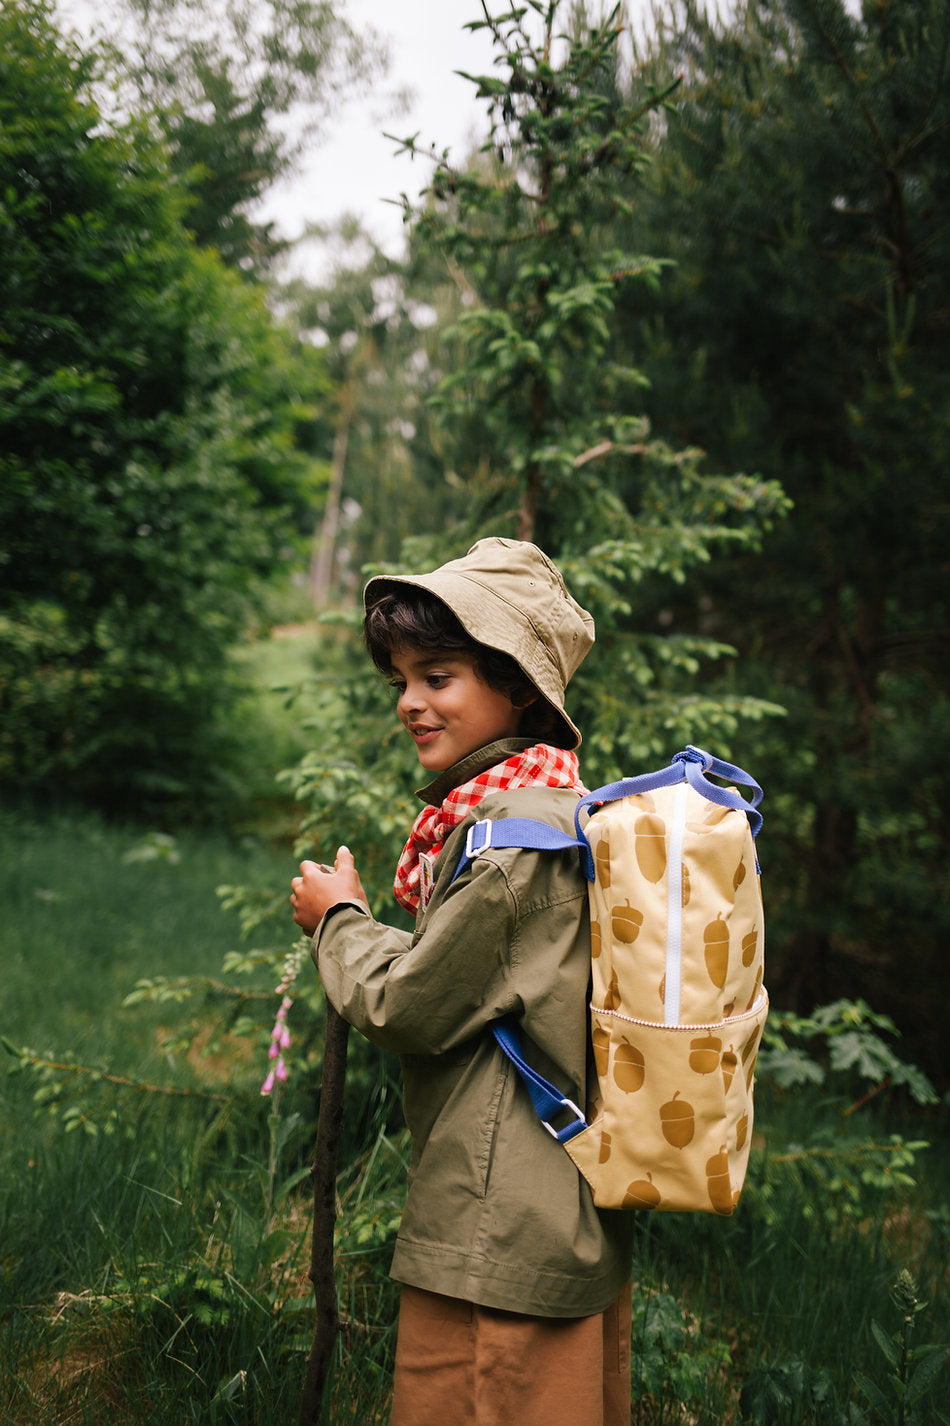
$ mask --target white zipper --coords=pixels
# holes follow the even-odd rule
[[[677,1025],[680,1019],[683,924],[682,863],[686,821],[688,785],[685,781],[676,787],[668,853],[668,910],[664,1010],[665,1025]]]

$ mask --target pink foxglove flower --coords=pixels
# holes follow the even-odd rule
[[[267,1058],[274,1062],[261,1087],[261,1096],[268,1096],[273,1092],[276,1083],[284,1083],[287,1079],[287,1070],[283,1055],[290,1047],[291,1037],[286,1022],[288,1012],[293,1003],[292,997],[288,994],[294,983],[302,962],[305,946],[291,952],[285,960],[281,980],[276,989],[282,998],[271,1034]]]

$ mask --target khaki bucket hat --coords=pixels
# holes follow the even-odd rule
[[[564,747],[578,747],[582,736],[563,708],[566,686],[594,642],[594,619],[572,598],[558,569],[544,553],[532,543],[493,537],[477,541],[464,557],[449,562],[427,574],[407,576],[376,576],[368,582],[363,596],[366,609],[402,584],[426,590],[444,602],[475,641],[511,656],[549,704],[556,710],[566,728]]]

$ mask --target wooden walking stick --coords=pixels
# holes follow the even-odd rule
[[[322,1083],[314,1162],[311,1169],[314,1203],[310,1268],[309,1275],[314,1289],[316,1316],[314,1336],[307,1364],[298,1426],[318,1426],[322,1401],[340,1322],[334,1270],[334,1231],[336,1212],[337,1159],[341,1127],[349,1025],[327,1000]]]

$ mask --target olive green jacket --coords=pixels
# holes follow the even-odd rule
[[[572,831],[577,795],[568,789],[531,788],[490,794],[451,835],[439,858],[432,897],[413,934],[380,924],[354,903],[332,908],[314,937],[313,954],[331,1002],[365,1037],[403,1057],[405,1114],[413,1138],[409,1193],[391,1270],[398,1281],[483,1305],[544,1316],[569,1317],[600,1312],[615,1299],[630,1273],[632,1215],[597,1211],[587,1185],[560,1144],[540,1125],[524,1085],[488,1031],[493,1020],[514,1014],[522,1026],[526,1058],[579,1105],[585,1105],[589,1055],[588,992],[590,953],[587,891],[576,854],[489,849],[450,885],[470,823],[487,818],[526,815]],[[524,741],[506,739],[467,757],[419,795],[438,805],[450,789],[526,746]]]

